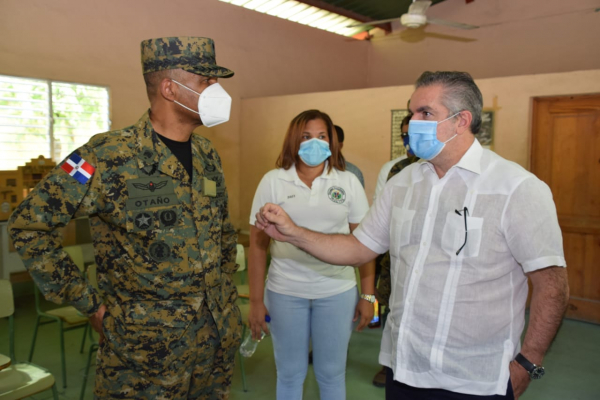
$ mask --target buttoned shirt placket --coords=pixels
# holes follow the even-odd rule
[[[402,346],[405,342],[407,327],[412,317],[415,300],[425,262],[430,250],[439,204],[439,198],[446,184],[454,174],[458,173],[457,168],[451,168],[443,178],[439,179],[430,163],[425,166],[421,166],[425,179],[431,186],[431,190],[418,252],[408,282],[404,302],[404,309],[400,323],[397,344],[393,350],[393,359],[400,368],[396,369],[397,373],[396,380],[402,380],[406,378],[408,357],[401,357]],[[430,367],[442,370],[443,352],[448,335],[451,319],[451,310],[453,306],[464,253],[459,253],[458,257],[455,253],[451,258],[450,265],[444,288],[441,306],[438,316],[438,323],[430,357]],[[470,189],[463,204],[472,210],[476,199],[475,191]],[[404,209],[412,196],[412,187],[407,194]],[[461,246],[457,242],[457,249]]]
[[[322,182],[321,176],[320,176],[313,180],[310,190],[310,194],[309,205],[312,206],[317,206],[319,203],[319,195],[321,192],[321,180]]]
[[[465,251],[458,254],[453,253],[451,256],[449,269],[445,284],[438,316],[438,323],[435,334],[430,357],[430,363],[431,367],[442,371],[443,355],[448,336],[452,318],[452,312],[454,305],[459,278],[462,270]],[[474,189],[468,189],[463,206],[470,210],[474,210],[475,202],[477,197]],[[461,237],[457,235],[453,247],[457,249],[461,247]],[[455,169],[454,173],[458,175],[459,171]]]
[[[429,173],[426,178],[432,185],[426,217],[421,237],[419,249],[413,266],[410,273],[404,301],[404,308],[401,320],[399,324],[399,331],[396,349],[400,350],[395,355],[396,366],[400,362],[401,369],[396,369],[398,376],[394,378],[401,381],[405,379],[404,375],[407,370],[408,358],[401,356],[402,350],[402,345],[405,341],[408,323],[413,312],[414,303],[420,279],[421,274],[419,273],[422,269],[430,247],[433,230],[433,224],[435,220],[431,218],[433,211],[437,209],[437,203],[439,194],[446,180],[441,180]],[[431,182],[435,179],[438,182]]]

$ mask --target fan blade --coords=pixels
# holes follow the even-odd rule
[[[425,15],[425,14],[427,10],[430,6],[432,2],[428,0],[413,0],[413,3],[409,6],[408,13],[410,14],[414,14]]]
[[[472,25],[463,23],[434,18],[427,18],[427,22],[431,24],[442,25],[460,29],[464,29],[468,30],[475,29],[479,28],[479,26]]]
[[[406,43],[416,43],[431,39],[437,39],[455,41],[467,43],[474,41],[478,39],[461,37],[452,35],[428,32],[425,26],[414,29],[407,29],[400,31],[396,31],[395,33],[384,36],[376,37],[369,39],[374,42],[389,40],[400,40]]]
[[[393,18],[381,20],[367,22],[354,24],[348,25],[347,28],[349,28],[365,26],[371,25],[371,26],[380,24],[394,21],[399,20],[400,17],[395,17],[397,18]]]
[[[478,39],[467,38],[451,35],[435,33],[424,31],[420,31],[420,29],[406,29],[406,30],[385,36],[378,37],[374,37],[370,39],[372,42],[376,42],[388,40],[400,40],[407,43],[415,43],[430,39],[446,40],[466,43],[475,41]],[[359,42],[361,41],[354,40],[354,42]]]

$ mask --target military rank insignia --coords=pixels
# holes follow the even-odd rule
[[[91,177],[94,174],[95,168],[75,153],[74,153],[61,165],[61,169],[62,169],[82,184],[85,184]]]

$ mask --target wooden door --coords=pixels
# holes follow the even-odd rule
[[[570,299],[566,317],[597,323],[600,323],[600,95],[579,95],[534,99],[533,115],[531,165],[532,172],[549,185],[552,191],[562,232],[570,289]]]

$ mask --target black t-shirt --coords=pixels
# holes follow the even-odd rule
[[[191,136],[188,141],[184,142],[175,141],[161,135],[158,132],[154,131],[159,139],[164,143],[177,158],[184,167],[187,172],[191,180],[193,173],[192,153],[191,146]]]

